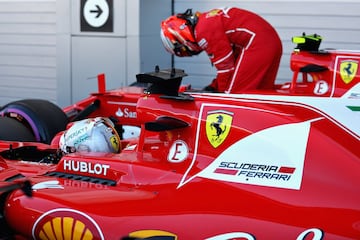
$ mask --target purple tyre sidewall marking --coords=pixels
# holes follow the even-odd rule
[[[29,124],[30,125],[35,137],[36,141],[40,141],[40,135],[37,127],[33,120],[24,112],[18,109],[10,108],[9,108],[5,111],[7,112],[2,112],[2,116],[3,116],[7,113],[14,113],[18,114],[26,119],[26,120]]]

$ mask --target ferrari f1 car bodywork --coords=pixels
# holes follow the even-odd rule
[[[4,141],[0,143],[0,187],[2,207],[1,238],[8,239],[215,239],[358,239],[360,235],[360,191],[359,104],[360,90],[358,69],[352,65],[359,60],[360,55],[335,52],[320,55],[323,60],[310,65],[305,61],[293,62],[292,69],[303,77],[300,83],[295,80],[271,92],[233,95],[187,91],[179,93],[178,89],[185,74],[182,70],[156,70],[150,73],[136,75],[139,83],[149,84],[144,93],[140,87],[130,87],[106,92],[100,83],[99,92],[79,103],[64,109],[69,122],[83,117],[104,116],[111,117],[121,130],[123,125],[139,127],[140,131],[132,136],[123,137],[121,153],[74,153],[63,155],[57,150],[58,134],[47,143]],[[356,72],[353,76],[344,77],[341,72],[344,67]],[[310,50],[300,50],[294,53],[298,55],[305,51],[305,57],[314,57]],[[23,104],[17,116],[29,111],[29,105]],[[41,128],[38,132],[41,140],[47,131]],[[5,106],[4,115],[15,112]],[[325,81],[328,85],[321,85],[318,81]],[[350,66],[341,64],[345,59]],[[30,194],[28,182],[32,185]],[[309,82],[308,75],[314,80]],[[338,60],[330,61],[334,57]]]

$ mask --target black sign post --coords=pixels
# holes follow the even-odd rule
[[[80,14],[80,18],[81,32],[113,32],[113,0],[81,0]]]

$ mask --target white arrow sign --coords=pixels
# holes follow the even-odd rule
[[[87,22],[87,23],[93,27],[100,27],[104,25],[108,19],[109,17],[109,8],[108,4],[106,0],[87,0],[85,4],[83,9],[83,13],[84,17]]]

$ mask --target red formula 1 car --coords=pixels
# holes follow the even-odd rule
[[[313,35],[295,39],[298,45],[293,54],[291,66],[294,73],[293,81],[276,87],[275,91],[233,95],[200,92],[188,90],[178,93],[185,72],[177,69],[161,70],[137,75],[138,83],[145,87],[135,86],[106,91],[103,79],[99,77],[99,91],[83,101],[61,110],[43,100],[24,100],[8,104],[1,109],[3,125],[14,128],[13,134],[4,131],[0,147],[0,200],[1,204],[0,239],[226,239],[359,239],[360,235],[360,129],[359,125],[360,87],[358,64],[360,54],[355,52],[328,50],[318,51],[320,37]],[[74,153],[64,154],[58,149],[59,137],[62,131],[78,119],[106,116],[113,121],[122,138],[120,153]]]

